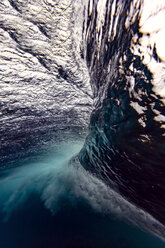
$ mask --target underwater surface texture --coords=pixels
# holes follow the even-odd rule
[[[0,248],[123,248],[165,248],[165,106],[165,0],[126,0],[1,0],[0,5]]]
[[[83,149],[79,156],[80,160],[84,167],[90,170],[109,184],[110,186],[123,195],[130,201],[151,214],[165,225],[165,172],[164,168],[165,162],[165,134],[164,130],[165,112],[164,99],[165,95],[164,56],[164,49],[162,50],[162,41],[157,37],[160,35],[165,35],[165,31],[161,25],[161,14],[164,18],[165,1],[159,1],[151,7],[149,1],[105,1],[100,9],[99,2],[95,1],[92,7],[88,6],[87,14],[88,18],[84,30],[84,38],[87,44],[84,50],[84,56],[87,61],[91,80],[91,84],[94,94],[94,109],[91,115],[89,133]],[[101,23],[97,20],[102,14]],[[155,5],[159,9],[154,9]]]

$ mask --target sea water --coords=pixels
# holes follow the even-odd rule
[[[83,141],[70,143],[63,143],[57,148],[51,148],[50,151],[35,158],[14,168],[1,171],[0,184],[0,247],[5,248],[37,248],[68,247],[85,248],[96,247],[101,248],[105,247],[110,248],[140,248],[144,247],[155,248],[161,248],[165,247],[165,243],[156,237],[148,233],[143,231],[129,223],[129,225],[126,220],[122,215],[127,214],[130,210],[124,212],[121,207],[117,205],[116,195],[111,193],[109,201],[105,200],[107,196],[103,194],[104,186],[96,179],[90,179],[91,175],[85,174],[82,168],[75,164],[76,159],[70,159],[77,154],[81,148]]]

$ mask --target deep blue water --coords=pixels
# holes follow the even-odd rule
[[[0,186],[0,201],[1,209],[0,232],[0,248],[7,248],[64,248],[66,247],[73,248],[141,248],[145,247],[152,248],[161,248],[165,247],[165,243],[150,234],[144,232],[130,225],[118,218],[112,213],[107,214],[103,206],[102,211],[97,211],[91,203],[95,200],[91,197],[92,191],[85,197],[79,192],[80,188],[75,185],[76,184],[74,168],[68,164],[68,159],[73,155],[77,153],[81,146],[81,142],[77,142],[70,144],[62,144],[58,151],[53,150],[46,154],[44,158],[40,156],[25,164],[16,168],[1,171]],[[82,191],[87,190],[82,186]]]
[[[106,216],[97,214],[94,212],[86,205],[82,202],[75,207],[68,205],[66,201],[63,202],[63,208],[56,214],[52,216],[49,210],[46,209],[36,195],[31,195],[27,201],[15,212],[9,221],[5,223],[1,222],[0,225],[0,246],[4,248],[11,248],[9,247],[18,248],[51,248],[55,247],[84,248],[96,248],[94,247],[103,248],[140,248],[144,247],[153,248],[161,248],[165,247],[164,243],[157,239],[132,227],[120,222],[114,220]]]
[[[165,240],[165,148],[165,141],[164,70],[165,62],[161,39],[157,34],[157,30],[164,32],[163,20],[160,15],[165,9],[163,4],[152,6],[144,21],[144,25],[149,20],[159,26],[145,29],[142,22],[143,10],[148,9],[148,1],[136,0],[79,1],[75,0],[63,6],[63,1],[57,1],[54,6],[47,1],[41,1],[41,7],[45,16],[38,16],[41,12],[34,15],[33,11],[40,9],[40,1],[27,1],[27,5],[21,1],[10,0],[2,2],[1,9],[4,20],[0,25],[2,33],[2,52],[4,48],[4,62],[2,58],[2,81],[0,97],[2,108],[0,112],[0,248],[109,248],[165,248],[165,244],[159,237]],[[18,61],[13,60],[14,65],[9,63],[19,48]],[[65,36],[68,30],[69,35],[65,42],[60,35]],[[30,55],[35,61],[30,68]],[[15,53],[7,55],[12,47]],[[44,72],[40,79],[40,66]],[[54,12],[58,17],[54,23]],[[33,15],[40,18],[33,21]],[[28,64],[28,71],[22,64]],[[161,22],[154,20],[156,15]],[[34,27],[34,35],[30,34]],[[80,137],[85,137],[85,142]]]

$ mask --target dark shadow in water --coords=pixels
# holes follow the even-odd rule
[[[115,220],[110,219],[109,217],[97,214],[83,202],[79,202],[76,207],[72,206],[67,202],[63,200],[61,210],[53,216],[51,214],[49,210],[45,208],[38,196],[32,194],[25,203],[17,209],[7,223],[0,222],[0,247],[3,248],[144,248],[164,248],[165,244],[158,239],[137,229]]]

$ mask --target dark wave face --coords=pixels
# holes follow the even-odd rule
[[[152,1],[148,0],[28,0],[1,0],[0,5],[0,195],[0,246],[6,247],[49,248],[54,247],[113,248],[138,247],[164,247],[165,233],[165,112],[165,54],[164,50],[165,30],[165,0]],[[151,236],[152,233],[164,241]],[[21,239],[18,235],[17,227],[20,231]],[[133,228],[132,224],[139,228]]]
[[[165,87],[164,64],[165,60],[162,40],[165,36],[164,25],[161,24],[165,19],[164,15],[165,11],[165,5],[163,1],[159,1],[151,6],[149,1],[127,1],[114,0],[110,1],[89,1],[88,8],[84,8],[87,17],[84,23],[82,53],[87,62],[90,74],[91,84],[94,95],[94,109],[91,116],[89,134],[79,156],[82,165],[107,183],[131,202],[148,212],[165,225],[165,124],[165,97]]]

